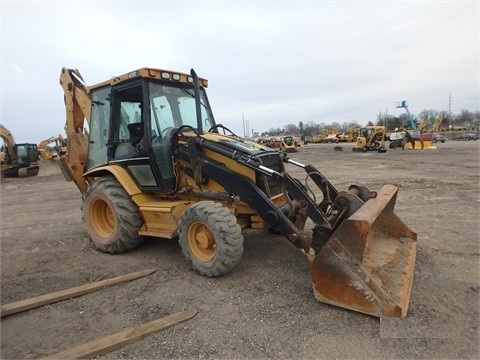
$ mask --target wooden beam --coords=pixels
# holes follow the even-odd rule
[[[0,317],[2,317],[24,311],[34,308],[68,299],[76,297],[96,291],[100,290],[107,287],[134,280],[154,273],[157,269],[149,269],[116,277],[67,289],[27,299],[3,305],[0,308]]]
[[[63,360],[72,359],[85,359],[103,355],[148,336],[190,319],[198,313],[197,309],[191,309],[185,311],[173,314],[166,317],[149,322],[96,340],[73,347],[45,358],[43,360],[59,359]]]

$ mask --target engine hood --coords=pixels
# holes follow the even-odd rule
[[[273,149],[249,140],[245,140],[238,137],[233,136],[229,136],[216,133],[204,133],[202,136],[205,140],[214,142],[220,144],[224,147],[240,152],[247,155],[253,156],[266,153],[274,153],[278,154],[277,150]]]

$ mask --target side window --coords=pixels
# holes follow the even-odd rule
[[[119,129],[117,133],[118,137],[116,140],[121,141],[130,141],[131,136],[128,125],[135,123],[142,123],[141,114],[141,103],[137,101],[121,101],[120,110],[120,116]]]
[[[182,123],[185,125],[189,125],[195,128],[197,127],[196,108],[195,103],[195,99],[191,97],[178,97],[178,104],[182,119]],[[202,118],[206,118],[205,112],[203,107],[201,107],[202,113]]]
[[[151,99],[151,104],[150,108],[151,112],[151,130],[152,138],[162,136],[162,131],[168,128],[176,127],[175,126],[172,110],[166,96],[159,96]]]
[[[90,125],[89,131],[88,168],[91,168],[103,164],[107,162],[107,146],[109,133],[110,113],[110,88],[106,88],[95,90],[92,94],[92,103]]]

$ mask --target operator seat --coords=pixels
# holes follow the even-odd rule
[[[138,157],[144,151],[144,147],[141,141],[143,138],[144,132],[142,123],[132,123],[127,125],[129,132],[129,141],[122,142],[118,144],[115,150],[115,159],[123,159],[133,157]]]
[[[141,123],[132,123],[127,125],[127,127],[129,131],[130,137],[130,141],[132,145],[132,146],[137,147],[144,134],[143,129],[143,124]]]

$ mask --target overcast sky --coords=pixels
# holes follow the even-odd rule
[[[216,120],[240,135],[244,133],[242,113],[250,131],[261,131],[301,122],[331,123],[355,121],[362,125],[375,120],[379,112],[397,116],[405,111],[394,106],[397,101],[408,100],[410,113],[417,114],[425,109],[448,110],[450,93],[452,114],[458,114],[463,109],[479,111],[479,1],[143,1],[1,1],[1,122],[13,133],[17,142],[37,142],[64,132],[65,114],[62,90],[58,82],[61,67],[79,68],[87,84],[94,84],[141,67],[152,67],[187,72],[193,67],[199,75],[209,79],[208,93]]]

